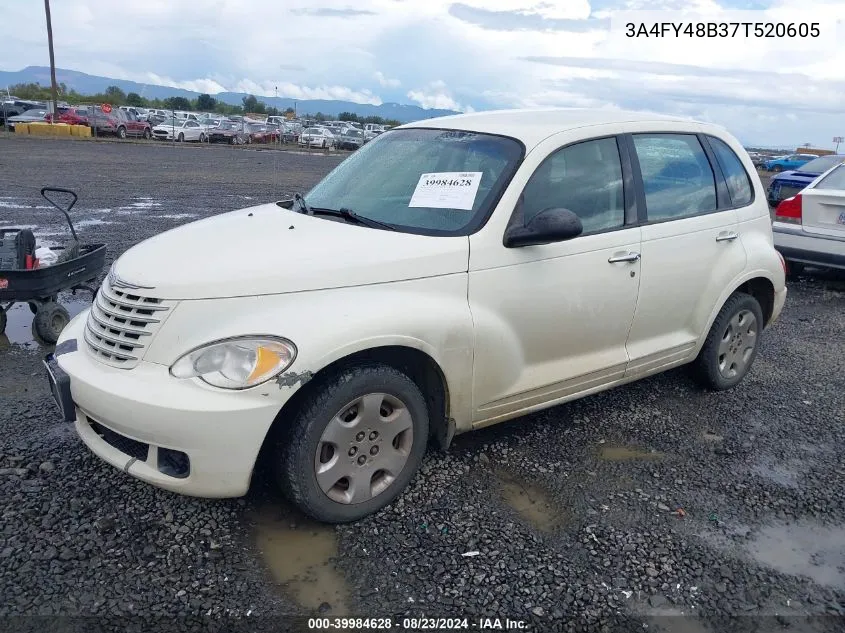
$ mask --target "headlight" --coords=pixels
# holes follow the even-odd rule
[[[198,377],[212,386],[229,389],[244,389],[256,386],[273,378],[292,364],[296,356],[296,348],[293,343],[281,338],[261,336],[248,336],[218,341],[205,345],[182,356],[170,368],[170,372],[174,377],[182,379]]]

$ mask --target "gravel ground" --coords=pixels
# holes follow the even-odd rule
[[[511,618],[536,631],[705,631],[842,630],[845,613],[845,413],[842,385],[845,363],[845,276],[817,273],[792,282],[785,314],[767,334],[753,371],[735,391],[718,394],[699,392],[682,369],[459,438],[448,454],[430,453],[410,489],[391,507],[358,523],[330,528],[310,524],[287,508],[261,476],[245,500],[209,501],[179,497],[131,479],[90,455],[69,427],[57,421],[39,365],[45,348],[30,339],[26,306],[12,310],[9,335],[0,345],[0,630],[69,628],[75,615],[86,632],[96,625],[185,628],[223,624],[221,630],[306,630],[292,615],[392,617],[396,623],[403,615],[469,617],[469,630],[478,629],[478,616]],[[0,225],[34,225],[42,239],[60,241],[61,226],[42,205],[37,189],[47,184],[75,189],[81,197],[74,214],[83,240],[107,242],[111,259],[136,242],[180,223],[306,190],[342,158],[223,147],[193,147],[4,138],[0,140]],[[62,297],[76,311],[85,306],[77,297]]]

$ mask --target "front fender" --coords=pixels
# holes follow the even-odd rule
[[[297,346],[297,357],[283,375],[284,379],[267,383],[254,388],[282,404],[314,374],[336,361],[355,353],[382,346],[404,346],[424,352],[437,363],[445,377],[450,398],[449,409],[458,430],[471,427],[471,409],[473,325],[467,301],[467,275],[462,273],[418,280],[335,289],[253,297],[182,301],[170,314],[146,352],[144,360],[169,366],[186,352],[213,340],[250,334],[283,336]]]

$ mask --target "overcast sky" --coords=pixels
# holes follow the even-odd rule
[[[831,137],[845,134],[845,0],[697,0],[383,0],[124,0],[51,0],[57,66],[94,74],[214,93],[229,90],[301,98],[328,98],[370,103],[395,102],[462,110],[520,107],[563,106],[649,110],[690,116],[726,125],[746,143],[831,146]],[[626,39],[616,26],[622,9],[683,9],[725,18],[722,9],[757,10],[760,21],[819,22],[822,37],[815,39]],[[2,0],[0,27],[0,70],[19,70],[28,65],[48,65],[43,5],[39,0]]]

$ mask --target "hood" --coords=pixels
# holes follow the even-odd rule
[[[227,213],[187,224],[153,237],[129,249],[115,262],[113,271],[123,281],[146,288],[142,294],[170,300],[220,298],[295,292],[392,282],[468,271],[469,242],[467,237],[426,236],[375,229],[319,217],[302,215],[272,203]]]

